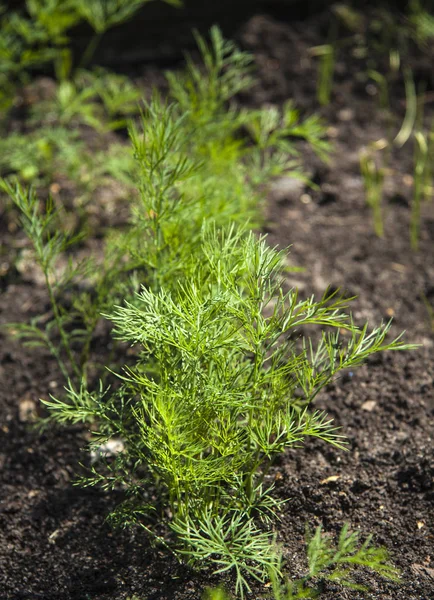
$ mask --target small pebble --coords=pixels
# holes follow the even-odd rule
[[[377,405],[377,402],[373,400],[367,400],[362,404],[361,409],[365,411],[372,412]]]

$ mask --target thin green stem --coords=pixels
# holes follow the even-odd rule
[[[50,301],[57,326],[61,339],[61,341],[69,361],[71,367],[76,377],[80,380],[82,377],[82,373],[75,360],[67,334],[63,326],[61,317],[54,291],[50,281],[48,270],[44,268],[44,274],[45,282],[48,292]],[[60,364],[58,365],[62,368]]]
[[[96,32],[92,37],[84,52],[80,61],[80,68],[85,68],[88,66],[94,55],[96,50],[100,43],[104,32]]]

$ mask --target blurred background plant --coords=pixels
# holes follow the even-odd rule
[[[30,70],[52,64],[59,80],[73,79],[74,59],[70,44],[69,32],[83,20],[93,29],[94,34],[78,63],[82,67],[88,65],[101,38],[107,30],[132,18],[136,11],[151,0],[26,0],[22,11],[10,11],[3,5],[0,27],[0,108],[5,109],[11,106],[14,95],[15,85],[27,83]],[[169,3],[179,5],[178,0],[164,0]]]
[[[401,148],[410,144],[415,149],[411,177],[413,183],[409,220],[409,241],[413,252],[418,250],[424,203],[431,198],[432,182],[432,148],[430,144],[432,124],[424,119],[424,105],[432,98],[425,88],[433,82],[414,71],[419,66],[411,60],[417,49],[429,53],[429,42],[434,36],[433,2],[416,0],[408,3],[405,9],[393,11],[383,4],[370,8],[370,19],[354,2],[336,3],[331,6],[332,23],[329,27],[329,44],[311,48],[311,56],[319,56],[317,80],[317,101],[322,106],[327,106],[332,98],[335,64],[344,53],[350,54],[354,60],[357,80],[366,85],[370,80],[376,86],[379,105],[387,122],[388,136],[379,140],[372,140],[360,153],[360,170],[366,192],[366,201],[373,214],[374,231],[379,238],[387,235],[384,223],[383,191],[387,177],[393,175],[392,165],[394,156],[398,156]],[[405,87],[405,110],[400,118],[402,108],[394,102],[394,90]]]

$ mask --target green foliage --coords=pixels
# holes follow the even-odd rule
[[[173,523],[172,528],[177,534],[185,549],[180,549],[180,555],[185,554],[191,564],[197,564],[206,561],[216,566],[215,574],[231,571],[235,571],[236,579],[235,592],[243,598],[245,592],[252,592],[247,577],[264,583],[270,571],[278,571],[279,555],[270,542],[270,535],[257,527],[251,519],[247,519],[240,513],[219,516],[215,517],[212,510],[206,511],[197,518],[185,520],[179,519]]]
[[[26,8],[30,19],[26,22],[22,17],[21,24],[24,32],[24,26],[35,27],[40,33],[40,41],[49,42],[54,45],[62,45],[68,41],[66,32],[78,23],[80,19],[80,15],[77,11],[75,0],[26,0]],[[25,36],[26,41],[31,41],[30,33]]]
[[[28,346],[44,346],[53,354],[65,379],[72,387],[85,383],[90,355],[90,347],[96,326],[101,317],[101,312],[113,306],[115,301],[132,293],[129,266],[122,253],[123,247],[114,241],[108,245],[104,259],[97,265],[92,257],[79,260],[73,258],[71,252],[84,238],[86,231],[68,231],[62,224],[62,215],[50,196],[45,203],[41,203],[32,188],[26,190],[17,182],[0,180],[0,188],[6,192],[19,212],[22,227],[31,243],[36,264],[40,270],[47,289],[51,309],[51,313],[32,320],[31,324],[13,323],[9,325],[10,331]]]
[[[138,114],[138,107],[142,96],[141,92],[128,77],[119,74],[113,73],[101,68],[97,68],[90,72],[79,73],[79,80],[82,86],[90,87],[94,89],[105,109],[108,117],[112,118],[126,117],[130,117]],[[117,126],[121,126],[118,122]],[[122,124],[124,126],[125,120]]]
[[[25,135],[13,133],[0,140],[0,176],[7,177],[16,176],[23,183],[32,182],[33,185],[50,184],[66,177],[75,184],[76,190],[82,193],[82,198],[76,201],[86,205],[92,193],[107,180],[117,180],[129,189],[134,187],[134,174],[137,170],[130,148],[124,144],[114,142],[107,149],[92,152],[80,138],[78,131],[61,126],[50,127],[45,125]],[[81,216],[77,212],[74,216],[74,220]]]
[[[82,142],[78,139],[78,134],[61,127],[45,127],[25,135],[13,133],[0,140],[0,171],[3,176],[16,174],[24,181],[34,181],[43,176],[53,177],[58,170],[68,173],[75,179],[79,179],[77,171],[81,166],[84,149]]]
[[[399,571],[388,562],[387,550],[372,546],[372,536],[369,536],[360,546],[359,539],[361,535],[357,532],[349,533],[347,524],[342,528],[336,547],[328,537],[322,534],[321,526],[317,528],[314,535],[308,535],[308,548],[309,578],[317,578],[323,571],[331,569],[331,573],[327,574],[328,579],[337,581],[342,585],[357,589],[363,589],[348,577],[349,573],[348,567],[355,565],[368,567],[382,576],[396,581]]]
[[[132,17],[136,11],[151,0],[26,0],[24,12],[3,11],[0,21],[0,111],[9,108],[13,99],[14,84],[24,82],[29,71],[34,68],[52,62],[61,80],[69,77],[73,60],[69,44],[68,31],[81,21],[87,21],[95,32],[81,60],[82,67],[89,62],[103,34],[112,27],[123,23]],[[164,0],[170,3],[179,5],[178,0]]]
[[[368,569],[387,579],[395,581],[399,580],[399,571],[390,564],[387,549],[372,545],[372,536],[368,536],[365,541],[361,544],[359,532],[350,532],[347,524],[341,530],[336,546],[330,536],[322,532],[322,527],[317,527],[313,535],[308,530],[307,535],[307,548],[308,572],[304,577],[293,582],[289,580],[283,587],[276,577],[272,575],[273,593],[273,600],[296,600],[304,598],[315,598],[321,596],[321,582],[325,580],[333,581],[344,587],[363,592],[370,591],[366,587],[357,583],[353,576],[360,567]]]
[[[61,82],[54,103],[45,103],[33,109],[33,120],[44,119],[45,125],[27,136],[12,135],[1,141],[3,175],[16,173],[24,180],[39,178],[44,182],[56,181],[59,174],[67,175],[89,194],[108,177],[121,181],[131,192],[131,220],[129,226],[107,238],[106,258],[96,266],[91,260],[86,261],[87,267],[74,276],[75,288],[67,302],[70,322],[80,323],[80,330],[86,331],[84,350],[76,360],[79,370],[86,369],[93,332],[103,310],[109,310],[120,297],[135,287],[134,277],[139,277],[155,290],[188,276],[196,270],[197,255],[201,247],[201,230],[204,219],[211,220],[219,227],[232,222],[244,223],[250,217],[257,217],[259,200],[258,185],[267,183],[270,177],[300,166],[284,155],[296,153],[288,137],[305,137],[323,156],[327,149],[323,139],[324,127],[314,116],[301,121],[296,110],[289,103],[282,113],[274,109],[250,112],[233,109],[225,112],[223,102],[218,102],[218,113],[222,118],[219,129],[215,128],[214,115],[204,121],[199,131],[192,115],[195,110],[186,111],[186,106],[162,101],[157,95],[144,107],[140,125],[131,125],[131,137],[136,161],[128,147],[114,144],[106,151],[91,152],[67,126],[83,123],[94,125],[100,131],[111,126],[110,118],[124,117],[132,110],[138,91],[125,78],[99,71],[94,73],[79,72],[76,83],[70,80]],[[44,232],[44,212],[34,192],[29,192],[27,200],[33,208],[33,229],[26,230],[33,244],[41,243],[32,237],[39,221]],[[240,67],[230,54],[225,54],[228,64],[226,81],[234,81],[232,90],[228,84],[223,88],[226,101],[238,88],[237,77]],[[23,211],[22,199],[27,193],[22,187],[4,184],[18,210]],[[203,60],[212,70],[202,72],[202,81],[216,77],[208,54]],[[213,30],[214,55],[224,43],[218,30]],[[240,136],[239,129],[248,122],[254,143]],[[60,247],[56,260],[59,265],[67,261]],[[60,307],[65,286],[61,286],[55,300]],[[133,194],[134,179],[139,182],[140,194]],[[78,338],[71,341],[71,353],[75,355]],[[200,111],[204,115],[209,102],[205,99]],[[56,215],[60,233],[62,216]],[[58,269],[53,267],[50,277],[54,279]],[[85,222],[80,231],[84,236],[87,232]],[[103,106],[107,106],[107,114],[102,116]],[[232,52],[238,56],[238,50],[230,46]],[[254,166],[256,177],[249,176]],[[97,102],[98,96],[103,100],[103,105]],[[171,87],[176,87],[172,76]],[[65,369],[72,378],[71,369]],[[54,129],[52,124],[61,121]]]
[[[71,261],[66,267],[63,273],[59,273],[56,269],[56,263],[63,252],[78,241],[77,236],[65,233],[59,228],[58,217],[53,203],[50,198],[42,209],[32,189],[26,191],[18,183],[14,186],[3,179],[0,183],[2,189],[6,192],[20,211],[22,227],[32,243],[34,250],[36,262],[42,272],[48,292],[53,313],[52,319],[46,322],[44,328],[38,327],[38,320],[28,325],[22,324],[11,324],[14,330],[19,337],[25,338],[27,344],[32,346],[41,345],[46,346],[54,355],[64,376],[68,379],[71,374],[80,377],[81,373],[72,349],[73,340],[79,332],[75,331],[67,333],[66,328],[72,316],[63,310],[57,299],[59,293],[68,286],[75,277],[80,273],[81,265],[73,265]],[[56,329],[61,342],[57,344],[52,340],[53,329]]]
[[[156,94],[144,107],[140,123],[130,127],[140,194],[132,197],[130,226],[108,238],[103,260],[72,261],[62,269],[66,249],[73,249],[80,237],[65,230],[51,200],[42,206],[34,193],[4,180],[2,186],[21,214],[22,226],[31,242],[48,291],[52,311],[48,321],[24,326],[19,333],[31,343],[43,343],[54,353],[67,382],[65,396],[44,401],[53,422],[93,423],[90,446],[93,458],[88,475],[80,483],[110,489],[121,486],[128,496],[112,517],[121,524],[136,524],[189,563],[235,573],[235,590],[242,598],[250,588],[249,581],[280,577],[280,554],[275,546],[273,525],[281,508],[267,477],[270,466],[281,453],[313,436],[342,449],[345,442],[330,419],[311,405],[316,397],[340,370],[359,365],[375,352],[409,348],[398,339],[385,341],[391,324],[381,325],[369,332],[366,325],[358,329],[347,310],[349,300],[327,290],[321,298],[299,299],[297,289],[285,290],[285,256],[245,229],[246,218],[257,215],[258,191],[273,176],[302,169],[292,141],[304,137],[322,157],[325,153],[324,127],[315,116],[302,120],[292,104],[252,111],[238,109],[233,98],[251,81],[249,56],[241,53],[214,28],[210,47],[198,36],[205,70],[188,63],[186,75],[170,76],[167,102]],[[119,375],[120,389],[112,391],[102,384],[96,390],[89,385],[87,373],[93,336],[101,313],[105,313],[113,325],[115,339],[133,346],[132,356]],[[63,111],[71,110],[65,119],[89,119],[93,96],[82,98],[76,82],[65,81]],[[111,116],[130,111],[131,90],[126,90],[126,102],[119,101],[117,89],[104,103]],[[122,449],[104,458],[108,443],[120,440]],[[159,495],[159,506],[149,506],[148,489]],[[68,304],[64,302],[64,290],[71,291]],[[337,563],[329,551],[329,567]],[[318,333],[306,334],[311,325]],[[328,550],[324,543],[318,557]]]
[[[432,4],[418,0],[411,0],[409,3],[409,21],[413,28],[415,40],[422,46],[424,46],[430,43],[434,37],[434,17],[432,14]]]
[[[92,71],[79,70],[73,78],[60,81],[56,89],[54,98],[37,103],[32,107],[31,114],[33,122],[51,123],[55,122],[64,127],[80,124],[84,124],[102,133],[128,126],[127,119],[140,114],[139,103],[141,96],[141,92],[127,77],[109,72],[103,69],[96,69]]]
[[[235,569],[236,589],[241,596],[249,589],[248,575],[265,582],[270,569],[277,569],[269,524],[280,509],[265,478],[272,460],[287,448],[298,445],[312,435],[341,448],[344,441],[326,415],[309,408],[311,402],[339,370],[360,364],[374,352],[408,348],[398,340],[384,342],[389,326],[381,326],[368,333],[366,326],[359,331],[345,311],[346,300],[326,293],[318,302],[312,298],[300,301],[295,290],[284,293],[281,286],[284,255],[266,246],[266,242],[232,228],[226,231],[206,226],[202,233],[201,256],[196,256],[195,269],[184,282],[171,286],[172,290],[143,288],[134,301],[118,307],[112,315],[116,338],[138,345],[138,362],[120,377],[125,382],[119,395],[77,402],[65,409],[62,401],[52,398],[48,405],[58,419],[78,421],[89,416],[101,423],[92,445],[97,448],[114,438],[123,440],[125,449],[103,471],[93,466],[85,485],[125,486],[131,498],[121,509],[133,523],[138,506],[141,524],[143,520],[143,491],[156,486],[163,504],[168,506],[172,516],[166,526],[176,534],[178,554],[187,555],[191,563],[215,564],[218,572]],[[300,344],[292,334],[309,324],[338,330],[336,334],[324,332],[318,344],[308,339]],[[341,341],[339,333],[344,328],[352,334],[346,342]]]
[[[131,0],[127,2],[124,0],[73,0],[73,5],[76,12],[79,17],[87,21],[97,34],[102,34],[112,27],[119,25],[130,19],[142,6],[151,0]],[[170,3],[178,5],[181,4],[175,0],[168,0]]]
[[[206,589],[203,598],[203,600],[230,600],[230,598],[223,588],[219,587],[220,588],[210,588]]]

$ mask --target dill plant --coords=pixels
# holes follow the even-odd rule
[[[369,592],[368,588],[364,585],[359,584],[354,576],[359,569],[369,569],[383,577],[393,581],[399,581],[399,572],[390,562],[386,549],[372,545],[372,536],[368,536],[363,542],[360,538],[360,533],[356,531],[351,532],[347,524],[342,527],[336,543],[334,543],[332,537],[324,532],[321,526],[317,527],[313,533],[307,527],[306,536],[306,547],[307,569],[305,575],[296,579],[280,578],[278,573],[274,570],[270,571],[271,592],[263,596],[275,600],[296,600],[317,598],[321,596],[322,582],[329,581],[358,592]],[[231,596],[221,587],[206,590],[202,600],[230,600]]]
[[[361,364],[374,352],[408,348],[398,339],[386,342],[387,324],[368,332],[367,327],[357,328],[347,313],[347,301],[333,293],[325,293],[323,298],[300,300],[296,290],[283,291],[284,254],[268,247],[265,240],[233,227],[222,231],[210,225],[202,228],[200,259],[187,281],[154,291],[144,286],[134,300],[116,308],[110,317],[115,327],[115,336],[137,347],[137,363],[119,375],[124,384],[118,393],[83,394],[78,403],[74,389],[68,391],[74,402],[65,403],[52,398],[44,403],[59,420],[97,420],[99,427],[90,446],[96,450],[113,438],[121,438],[125,449],[103,467],[95,465],[80,482],[85,485],[101,485],[106,488],[123,487],[129,497],[112,516],[120,523],[137,523],[193,565],[213,565],[217,574],[232,569],[236,575],[235,590],[242,596],[250,590],[249,577],[265,582],[271,572],[280,575],[279,554],[274,546],[273,525],[282,502],[274,498],[267,474],[276,456],[314,436],[341,448],[346,442],[326,414],[313,409],[312,401],[340,370]],[[296,333],[307,325],[325,328],[318,344]],[[159,504],[149,508],[148,489],[158,489]],[[341,329],[347,330],[351,336],[341,341]]]
[[[386,549],[372,545],[372,536],[368,536],[362,543],[359,532],[350,532],[347,524],[342,527],[335,545],[330,535],[323,533],[321,525],[312,533],[307,528],[306,537],[306,548],[308,569],[304,576],[294,581],[287,580],[284,584],[272,572],[271,579],[273,600],[299,600],[303,598],[316,598],[321,596],[321,582],[326,581],[331,581],[349,589],[361,592],[369,592],[368,588],[358,583],[354,577],[354,572],[361,568],[368,568],[381,576],[394,581],[399,581],[399,571],[390,564]]]
[[[90,448],[103,456],[105,444],[114,438],[121,440],[123,450],[107,460],[98,459],[79,483],[123,488],[127,496],[112,518],[123,525],[135,523],[192,565],[212,565],[216,572],[234,571],[236,592],[244,597],[252,578],[263,581],[282,572],[273,527],[282,503],[275,498],[267,475],[276,456],[314,436],[340,448],[346,443],[327,415],[314,409],[312,402],[340,370],[358,365],[375,352],[408,348],[400,340],[386,341],[389,323],[368,332],[367,325],[359,329],[352,321],[345,298],[327,291],[322,298],[299,299],[297,291],[284,289],[285,256],[246,229],[246,216],[257,215],[258,185],[283,172],[300,173],[301,166],[291,138],[305,137],[322,156],[327,151],[321,122],[313,116],[303,120],[290,103],[281,112],[275,108],[250,111],[237,108],[233,96],[250,83],[251,60],[213,28],[210,46],[198,37],[205,64],[202,70],[189,61],[185,75],[169,76],[169,100],[163,101],[157,94],[144,106],[141,123],[130,127],[140,193],[132,200],[131,223],[126,230],[110,236],[103,265],[90,262],[74,269],[60,286],[55,262],[74,241],[58,227],[50,203],[43,208],[34,193],[5,181],[3,187],[21,212],[24,229],[31,240],[48,286],[53,316],[43,332],[39,323],[21,331],[30,343],[45,343],[56,357],[68,382],[65,397],[44,400],[52,421],[63,423],[93,422]],[[136,364],[117,371],[122,385],[116,393],[103,385],[91,387],[85,375],[93,333],[101,311],[112,321],[116,339],[133,345]],[[75,295],[72,312],[62,311],[62,291],[73,279],[91,290]],[[310,325],[323,330],[318,343],[302,335]],[[158,491],[158,505],[150,505],[149,489]],[[250,132],[249,144],[239,131]],[[350,334],[341,340],[340,331]],[[76,319],[82,326],[75,330]]]

